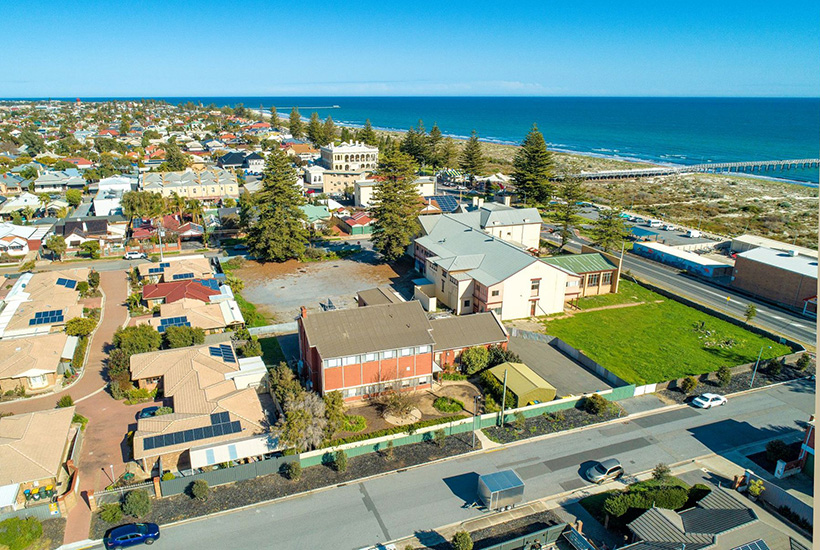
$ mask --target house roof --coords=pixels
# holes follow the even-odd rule
[[[469,315],[448,317],[434,319],[429,322],[433,328],[433,337],[435,341],[435,350],[461,349],[480,345],[497,344],[508,340],[507,332],[496,316],[491,311]]]
[[[12,290],[5,296],[6,306],[0,313],[0,336],[12,333],[48,332],[51,325],[60,324],[74,317],[82,317],[83,307],[78,303],[79,298],[77,283],[88,280],[89,268],[75,268],[67,270],[44,272],[34,274],[26,273],[17,279]],[[36,319],[42,318],[42,313],[61,311],[62,321],[44,322],[35,322]]]
[[[307,204],[300,207],[301,209],[306,215],[309,223],[312,223],[320,220],[324,220],[330,218],[330,214],[326,205],[313,205]]]
[[[209,260],[202,256],[192,256],[183,258],[166,258],[163,262],[147,264],[143,264],[138,267],[141,277],[154,276],[161,276],[164,282],[171,282],[178,280],[182,277],[189,278],[208,279],[213,277],[213,273]],[[177,275],[177,279],[173,278]]]
[[[0,478],[3,484],[11,484],[29,482],[57,476],[61,465],[74,413],[75,407],[68,407],[9,416],[0,418]]]
[[[46,334],[35,338],[20,338],[0,340],[0,379],[19,378],[30,376],[36,376],[49,373],[56,373],[69,337],[63,332]]]
[[[365,305],[380,305],[394,303],[400,303],[404,301],[390,289],[379,287],[380,288],[366,289],[357,293],[359,299],[365,303]]]
[[[571,272],[578,274],[615,270],[618,267],[600,253],[587,253],[583,254],[570,254],[541,259],[548,264],[559,267]]]
[[[301,319],[302,326],[306,335],[309,346],[316,347],[323,359],[416,346],[433,345],[432,327],[418,300],[394,304],[375,305],[351,309],[335,310],[309,314]]]
[[[184,280],[149,284],[145,285],[142,290],[143,300],[151,300],[164,298],[165,303],[172,303],[185,298],[193,299],[208,303],[211,296],[219,295],[220,291],[204,284],[199,280]]]
[[[172,319],[184,317],[190,326],[207,330],[223,329],[229,326],[239,323],[244,323],[244,320],[235,301],[229,300],[216,303],[204,303],[196,299],[183,298],[172,303],[165,303],[160,305],[160,316],[147,319],[143,322],[161,330]]]

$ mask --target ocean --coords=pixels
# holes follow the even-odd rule
[[[377,129],[405,130],[423,120],[427,131],[436,122],[444,134],[466,138],[474,128],[483,140],[505,143],[519,143],[533,124],[537,123],[551,149],[658,163],[687,164],[813,158],[820,156],[820,98],[604,98],[582,97],[216,97],[168,97],[163,99],[175,103],[193,101],[197,103],[233,106],[242,102],[246,107],[267,109],[274,104],[282,115],[296,105],[305,118],[315,111],[323,118],[329,115],[340,124],[361,125],[368,118]],[[814,168],[762,173],[768,176],[806,183],[818,183],[818,169]]]

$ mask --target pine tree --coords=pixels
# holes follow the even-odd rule
[[[334,122],[331,116],[328,116],[324,122],[322,132],[322,145],[326,145],[335,141],[336,135],[336,127]]]
[[[470,137],[463,150],[460,161],[460,168],[468,174],[469,181],[471,185],[475,184],[476,175],[479,175],[484,168],[485,162],[480,141],[475,130],[473,130]]]
[[[375,132],[372,127],[371,123],[369,119],[367,119],[364,126],[357,134],[357,140],[362,142],[368,145],[375,146],[378,142],[378,138]]]
[[[605,251],[615,250],[627,239],[629,232],[624,219],[621,216],[622,211],[617,207],[613,205],[611,208],[599,211],[597,220],[593,224],[592,234],[598,245],[602,247]]]
[[[514,168],[512,178],[520,195],[525,202],[532,205],[548,202],[552,194],[552,185],[549,180],[553,177],[553,162],[552,155],[547,149],[543,136],[534,124],[515,156],[513,164]]]
[[[352,137],[351,135],[351,131],[347,127],[343,127],[341,131],[340,140],[343,142],[350,142]]]
[[[439,144],[436,151],[436,155],[439,161],[439,166],[448,168],[456,165],[458,160],[458,146],[453,138],[447,137],[442,140]]]
[[[423,123],[420,119],[418,128],[411,127],[405,134],[399,146],[399,150],[413,158],[417,164],[423,165],[427,162],[429,155],[428,139],[424,129]]]
[[[271,123],[270,121],[270,123],[273,128],[278,128],[279,124],[278,125],[279,121],[276,108],[273,104],[270,108]]]
[[[248,239],[249,251],[260,260],[281,262],[303,256],[308,242],[308,232],[306,226],[306,216],[300,207],[305,203],[297,187],[297,175],[286,154],[281,149],[274,149],[268,156],[263,176],[263,188],[253,196],[256,218],[249,222]]]
[[[557,223],[561,226],[561,243],[560,248],[563,249],[570,238],[569,231],[570,227],[577,221],[577,213],[580,209],[579,202],[585,200],[585,193],[584,180],[580,178],[572,176],[565,176],[561,178],[558,189],[558,196],[563,200],[556,205],[553,217]]]
[[[443,139],[442,133],[435,122],[429,133],[428,139],[429,145],[429,157],[426,161],[434,168],[438,168],[442,166],[441,158],[439,150]]]
[[[297,139],[303,137],[304,133],[304,126],[302,122],[300,114],[297,107],[293,107],[290,114],[289,119],[289,131],[292,136]]]
[[[405,252],[418,230],[419,197],[414,183],[416,170],[412,157],[399,151],[395,151],[383,156],[377,173],[373,176],[381,182],[375,189],[373,214],[374,218],[373,240],[374,246],[389,262],[399,259]]]
[[[307,137],[314,145],[319,146],[324,145],[324,129],[317,112],[313,112],[309,120],[307,127]]]

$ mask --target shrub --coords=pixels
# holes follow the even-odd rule
[[[81,282],[78,282],[76,287],[78,292],[81,296],[86,296],[88,293],[90,288],[88,282],[84,281],[79,281]]]
[[[74,404],[73,398],[69,395],[64,395],[58,400],[57,405],[58,408],[64,408],[73,406]]]
[[[599,394],[594,393],[587,396],[583,399],[581,404],[583,409],[588,413],[596,416],[605,412],[609,406],[609,402]]]
[[[489,348],[489,366],[492,367],[505,362],[515,362],[519,363],[522,362],[520,356],[513,352],[502,348],[501,346],[496,345]]]
[[[173,413],[173,409],[171,407],[163,406],[162,405],[154,414],[154,416],[159,416]]]
[[[520,432],[524,430],[526,423],[526,419],[524,415],[519,411],[514,414],[514,418],[513,423],[514,427]]]
[[[283,472],[286,478],[293,481],[297,481],[301,478],[302,472],[302,468],[300,463],[298,460],[296,461],[286,463],[283,467]]]
[[[455,533],[451,541],[451,545],[454,550],[473,550],[473,542],[471,537],[469,533],[465,531],[460,531]]]
[[[175,475],[171,472],[167,472],[162,475],[161,480],[163,481],[167,481],[175,479]]]
[[[146,388],[132,388],[126,391],[127,399],[127,403],[132,404],[142,402],[153,398],[155,395],[154,391],[150,390]]]
[[[669,466],[663,463],[659,463],[653,470],[652,475],[653,479],[659,482],[663,482],[669,479],[671,474],[671,470]]]
[[[433,405],[435,409],[441,412],[448,413],[454,413],[459,412],[463,410],[464,406],[462,402],[456,399],[448,397],[437,397],[434,402]]]
[[[810,365],[811,361],[811,357],[809,353],[803,353],[800,357],[795,364],[795,368],[799,370],[805,370]]]
[[[71,361],[71,365],[75,372],[82,369],[85,358],[85,354],[88,342],[88,337],[80,337],[73,356]]]
[[[342,428],[344,431],[357,433],[363,431],[367,425],[366,420],[363,416],[359,415],[345,415]]]
[[[72,423],[79,423],[81,426],[81,431],[84,431],[88,422],[88,418],[81,415],[77,413],[75,413],[72,420]]]
[[[387,442],[386,447],[384,453],[385,457],[392,459],[392,458],[394,454],[394,443],[392,439]]]
[[[122,509],[119,503],[110,503],[108,504],[102,504],[100,511],[100,518],[104,521],[108,523],[117,523],[122,519],[123,515]]]
[[[11,550],[22,550],[30,546],[42,536],[42,524],[35,518],[27,518],[23,519],[14,517],[0,522],[0,546],[4,546]]]
[[[771,358],[768,362],[766,367],[767,373],[773,376],[778,376],[782,371],[782,363],[775,358]]]
[[[209,493],[209,487],[208,482],[202,479],[194,481],[191,485],[191,493],[192,497],[198,500],[204,501],[208,499]]]
[[[696,378],[692,376],[687,376],[681,381],[679,386],[682,391],[687,394],[691,393],[697,386],[698,382]]]
[[[447,372],[442,372],[437,374],[440,380],[456,381],[460,381],[467,380],[468,376],[463,374]]]
[[[651,489],[630,490],[626,492],[612,494],[604,503],[604,510],[612,516],[619,517],[625,514],[630,508],[641,509],[648,509],[654,506],[672,510],[680,509],[688,502],[688,491],[682,487],[676,486],[664,486]]]
[[[122,508],[123,513],[136,518],[143,517],[151,512],[151,503],[149,495],[145,490],[137,489],[126,494],[125,497]]]
[[[769,461],[776,464],[780,460],[788,461],[788,460],[792,453],[788,445],[784,441],[777,439],[769,442],[766,446],[766,456]]]
[[[486,347],[481,346],[470,348],[462,352],[460,360],[464,371],[469,375],[474,374],[488,367],[490,358],[490,354]]]
[[[448,416],[427,420],[423,420],[407,426],[397,426],[362,434],[358,434],[342,438],[335,439],[326,443],[325,447],[333,447],[349,443],[357,442],[388,435],[392,435],[406,433],[411,430],[414,432],[420,429],[432,426],[449,423],[454,421],[463,419],[463,416]]]
[[[333,463],[335,470],[339,472],[344,472],[347,468],[347,456],[345,450],[339,450],[334,454],[334,458]]]
[[[95,328],[97,323],[93,319],[82,317],[76,317],[67,321],[65,329],[67,334],[70,336],[88,336]]]
[[[483,413],[492,413],[500,411],[500,406],[496,402],[491,395],[486,395],[484,398],[484,402]]]
[[[606,514],[613,517],[622,517],[628,510],[628,506],[627,499],[620,498],[621,495],[613,495],[606,499],[603,506],[603,509]]]
[[[488,369],[479,374],[479,381],[487,397],[492,397],[497,404],[502,402],[503,385]],[[518,406],[517,400],[509,389],[507,389],[505,407],[514,408]]]
[[[729,385],[731,381],[732,377],[731,369],[727,366],[721,366],[717,372],[717,376],[720,387],[725,387]]]
[[[443,429],[439,429],[434,432],[434,441],[437,446],[442,447],[443,447],[445,443],[445,439],[446,435],[444,430]]]
[[[557,411],[555,412],[548,412],[543,415],[545,419],[549,422],[561,422],[565,420],[565,416],[563,411]]]
[[[765,489],[763,481],[759,479],[753,480],[749,482],[748,491],[749,495],[756,498],[760,496]]]

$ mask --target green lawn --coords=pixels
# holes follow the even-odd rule
[[[656,383],[687,376],[716,371],[721,365],[734,366],[755,361],[760,350],[764,346],[762,359],[784,355],[791,351],[788,347],[754,334],[734,325],[650,292],[650,296],[642,295],[645,299],[663,301],[632,307],[577,313],[572,318],[545,320],[546,333],[560,338],[587,355],[627,382],[638,384]],[[623,286],[624,292],[634,292],[634,285]],[[704,323],[704,329],[695,329],[700,323]]]
[[[649,302],[662,298],[661,296],[637,284],[627,280],[622,279],[619,283],[619,292],[594,296],[579,299],[578,305],[581,310],[590,309],[628,303]]]
[[[245,321],[246,327],[254,327],[265,326],[269,324],[267,318],[259,312],[254,304],[247,301],[239,292],[235,292],[234,297]]]
[[[260,338],[259,342],[261,346],[263,355],[263,360],[266,365],[272,366],[285,361],[285,357],[278,341],[276,337],[270,337],[266,338]]]

